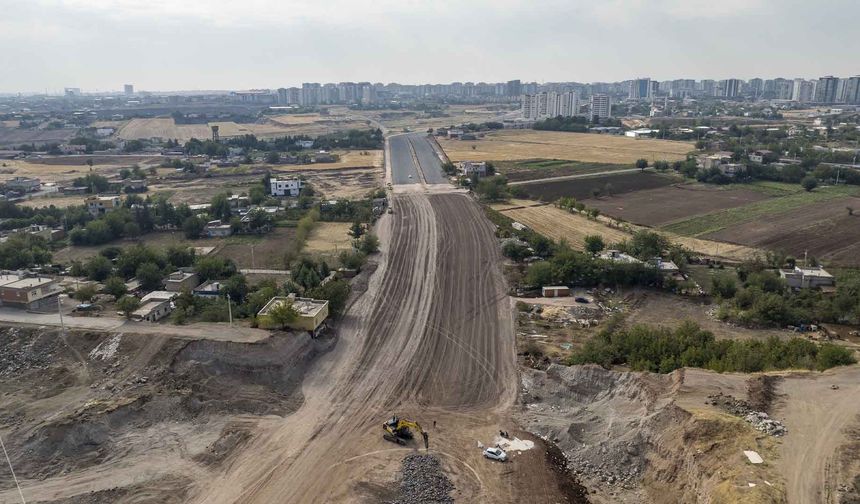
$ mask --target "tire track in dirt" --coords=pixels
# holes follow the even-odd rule
[[[342,486],[366,469],[362,463],[342,464],[342,459],[375,451],[379,445],[378,424],[394,411],[433,411],[443,415],[450,410],[450,422],[478,422],[510,404],[516,389],[516,379],[512,321],[498,264],[498,248],[492,231],[476,203],[464,195],[408,193],[392,196],[391,234],[377,273],[382,279],[364,295],[370,302],[356,304],[341,325],[339,347],[305,380],[306,405],[290,417],[275,420],[262,431],[221,475],[198,488],[196,502],[232,502],[249,503],[329,501],[349,492]],[[446,451],[469,450],[466,446],[447,445]]]

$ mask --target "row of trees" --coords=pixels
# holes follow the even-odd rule
[[[674,329],[637,325],[627,329],[605,330],[587,342],[584,347],[570,358],[569,364],[595,363],[608,368],[613,365],[629,365],[633,370],[668,373],[682,367],[699,367],[721,372],[756,372],[785,369],[827,369],[837,366],[855,364],[851,350],[829,343],[818,345],[806,339],[796,338],[784,341],[774,336],[766,340],[716,340],[713,334],[702,329],[693,321],[686,321]]]

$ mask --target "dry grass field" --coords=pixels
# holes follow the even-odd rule
[[[474,160],[488,160],[559,159],[601,163],[631,164],[640,158],[646,158],[650,161],[683,159],[694,147],[692,143],[685,142],[651,139],[635,139],[623,136],[526,130],[502,130],[489,133],[483,138],[475,141],[439,140],[451,161]]]
[[[335,151],[333,152],[339,155],[339,161],[332,163],[318,163],[307,165],[278,165],[273,167],[273,171],[280,172],[318,171],[333,170],[341,170],[349,168],[363,168],[382,167],[383,163],[383,150],[352,150],[343,152]]]
[[[87,159],[92,159],[94,163],[92,171],[104,175],[115,172],[124,167],[129,167],[136,164],[147,168],[156,159],[151,156],[81,156],[47,157],[42,159],[6,160],[0,162],[0,181],[5,181],[17,176],[32,177],[40,178],[44,182],[58,182],[71,180],[82,176],[91,171],[86,163]]]
[[[352,238],[348,233],[352,224],[340,222],[318,222],[316,226],[310,235],[305,245],[304,252],[315,256],[319,255],[334,256],[340,251],[346,250],[350,250],[352,246]]]
[[[492,208],[511,218],[528,226],[535,231],[556,241],[565,240],[574,248],[579,250],[583,248],[585,235],[600,235],[608,245],[630,238],[632,232],[645,228],[625,223],[623,229],[609,225],[611,220],[605,216],[593,221],[579,214],[573,214],[550,205],[539,205],[527,200],[512,200],[511,202],[492,206]],[[758,249],[746,246],[680,236],[657,230],[673,242],[702,255],[736,261],[743,261],[761,253]]]
[[[117,131],[116,136],[125,140],[154,138],[154,137],[166,139],[176,139],[182,142],[187,141],[194,137],[201,139],[205,139],[211,137],[211,132],[207,124],[175,125],[173,118],[136,118],[130,120],[126,123]]]
[[[443,117],[434,117],[419,111],[386,110],[378,111],[361,111],[362,115],[377,121],[396,132],[405,129],[416,131],[425,131],[429,128],[435,128],[444,127],[466,123],[480,123],[497,120],[500,115],[504,114],[504,111],[493,110],[491,106],[461,105],[450,105],[443,112]]]
[[[86,196],[84,195],[72,196],[63,196],[61,193],[56,196],[53,196],[30,199],[16,203],[23,207],[42,208],[53,206],[59,208],[64,208],[76,205],[82,205]]]
[[[591,220],[578,214],[572,214],[551,205],[543,205],[539,206],[520,206],[506,209],[502,206],[494,206],[492,207],[512,219],[555,241],[566,240],[573,249],[583,250],[585,236],[590,235],[600,235],[607,244],[616,243],[627,239],[631,236],[621,229],[611,228],[599,221]]]

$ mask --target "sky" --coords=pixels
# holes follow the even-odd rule
[[[0,92],[61,92],[64,87],[80,87],[86,92],[121,90],[124,83],[133,83],[136,90],[163,91],[293,87],[305,82],[371,81],[404,83],[497,82],[505,80],[607,82],[642,77],[663,80],[678,78],[700,79],[847,76],[860,74],[856,21],[860,18],[860,1],[854,0],[420,0],[0,0]]]

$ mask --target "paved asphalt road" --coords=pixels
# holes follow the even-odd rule
[[[448,182],[441,168],[441,163],[434,150],[427,138],[425,133],[411,133],[413,134],[396,135],[389,138],[390,153],[392,170],[392,183],[397,185],[404,184],[413,184],[425,182],[429,184],[444,184]],[[413,161],[413,152],[420,165],[420,170]]]

